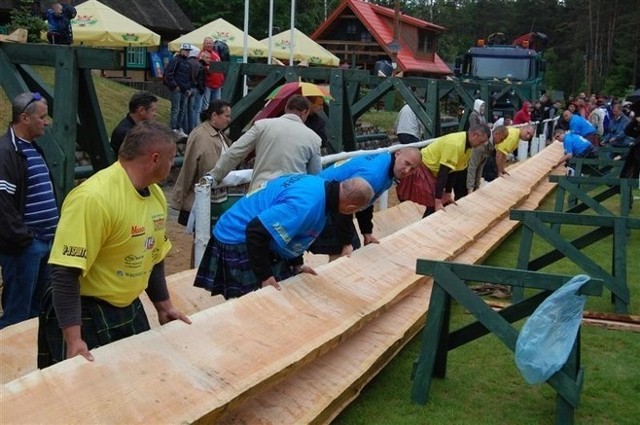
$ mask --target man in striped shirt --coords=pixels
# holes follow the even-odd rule
[[[58,222],[59,214],[49,170],[35,139],[43,135],[49,122],[47,101],[38,93],[25,92],[19,95],[12,101],[12,121],[8,130],[0,139],[0,245],[0,264],[2,268],[3,288],[1,302],[3,313],[0,319],[0,329],[38,315],[41,295],[48,277],[47,262],[53,237]]]

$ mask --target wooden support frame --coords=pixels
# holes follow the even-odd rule
[[[116,50],[41,44],[22,44],[0,43],[0,82],[10,100],[24,91],[40,92],[47,101],[53,121],[39,141],[52,175],[58,204],[61,204],[64,197],[75,185],[75,156],[76,142],[85,147],[90,155],[94,171],[104,168],[114,160],[114,156],[110,148],[91,74],[91,69],[120,69],[120,52]],[[33,65],[54,67],[55,71],[55,93],[31,67]]]
[[[421,352],[415,364],[413,376],[412,402],[426,405],[432,376],[444,378],[446,373],[448,351],[475,340],[489,333],[494,333],[511,351],[515,351],[518,332],[511,324],[532,314],[540,303],[572,277],[566,276],[494,267],[462,264],[418,259],[415,273],[433,276],[434,281],[427,319],[423,333]],[[561,370],[546,381],[557,392],[557,403],[556,424],[573,424],[574,410],[578,405],[584,378],[584,371],[580,363],[580,334],[579,332],[568,360]],[[541,289],[542,292],[498,312],[494,311],[477,295],[468,288],[464,281],[479,279],[486,282],[522,287]],[[477,321],[453,332],[449,331],[451,300],[454,299],[471,313]],[[602,280],[592,279],[581,288],[581,294],[599,296],[602,292]]]
[[[616,313],[628,313],[628,306],[630,298],[630,293],[627,283],[627,246],[630,229],[640,229],[640,219],[627,217],[582,215],[573,213],[565,213],[537,211],[511,210],[510,219],[522,221],[523,226],[517,268],[525,270],[538,270],[565,257],[572,261],[588,274],[592,276],[603,280],[606,287],[611,291]],[[610,272],[604,269],[580,250],[610,235],[613,235],[612,263]],[[593,227],[591,231],[571,241],[566,240],[553,226],[562,224]],[[553,247],[554,249],[530,261],[534,233],[539,236]],[[514,285],[512,296],[515,301],[522,300],[524,296],[524,289]]]
[[[591,177],[569,176],[549,176],[550,181],[558,184],[556,191],[556,199],[554,210],[558,212],[580,213],[589,209],[600,215],[608,215],[613,216],[618,215],[626,217],[629,216],[633,200],[632,193],[633,182],[629,179],[623,179],[615,177]],[[619,202],[619,212],[612,211],[604,206],[602,202],[616,195],[620,195]],[[594,187],[602,188],[602,190],[596,194],[591,195],[589,189]],[[565,199],[569,200],[570,208],[565,210]]]

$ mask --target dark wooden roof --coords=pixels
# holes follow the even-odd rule
[[[144,0],[97,0],[102,3],[136,22],[150,29],[160,33],[170,32],[177,33],[184,33],[191,32],[194,28],[193,24],[177,4],[174,0],[156,0],[152,1]],[[87,0],[80,0],[73,4],[80,4]]]

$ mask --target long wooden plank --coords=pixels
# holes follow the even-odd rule
[[[0,334],[0,383],[4,384],[36,370],[37,352],[37,334],[38,320],[35,318],[1,329]],[[196,270],[194,269],[174,274],[167,277],[168,286],[174,305],[181,311],[190,314],[200,311],[218,304],[225,300],[220,296],[212,297],[207,292],[193,286]],[[152,328],[159,326],[156,310],[144,293],[141,298]]]
[[[37,347],[37,319],[32,319],[0,330],[0,383],[5,383],[36,370]],[[192,269],[173,274],[167,277],[167,281],[172,300],[177,309],[188,314],[192,314],[218,304],[225,301],[222,296],[211,297],[206,291],[193,286],[196,270]],[[423,207],[412,202],[405,202],[391,208],[376,212],[373,219],[374,227],[377,237],[382,238],[391,234],[400,228],[419,220],[422,215]],[[146,295],[142,294],[141,299],[152,328],[159,326],[157,319],[157,312]],[[328,256],[305,253],[305,262],[315,267],[328,263]]]
[[[433,280],[429,278],[412,293],[377,319],[371,322],[347,341],[302,369],[279,384],[257,395],[239,407],[225,415],[218,423],[224,424],[249,423],[274,424],[297,423],[328,423],[353,400],[358,396],[363,388],[423,326]],[[505,218],[453,260],[465,263],[478,263],[484,260],[520,223]],[[518,208],[535,210],[556,185],[545,181],[534,188],[531,194]]]
[[[9,422],[46,422],[48,417],[56,417],[62,422],[176,422],[218,419],[222,413],[288,376],[377,317],[419,285],[420,280],[413,271],[416,257],[449,259],[448,251],[458,252],[496,222],[496,212],[488,208],[480,208],[472,216],[477,233],[462,232],[468,227],[460,225],[465,216],[457,208],[453,208],[396,232],[382,244],[365,247],[350,259],[341,259],[327,265],[321,276],[298,276],[283,283],[283,290],[279,292],[268,288],[193,315],[194,325],[173,323],[95,350],[96,361],[91,363],[75,358],[43,371],[38,371],[4,385],[0,399],[4,408],[4,419]],[[486,199],[493,206],[503,204],[502,216],[528,194],[532,184],[543,179],[555,163],[562,149],[556,144],[522,166],[529,174],[518,184],[516,175],[499,190],[508,194]]]

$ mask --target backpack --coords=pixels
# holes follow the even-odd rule
[[[229,62],[230,60],[230,51],[229,47],[227,43],[221,40],[216,40],[214,43],[213,48],[220,58],[221,61],[225,62]]]

